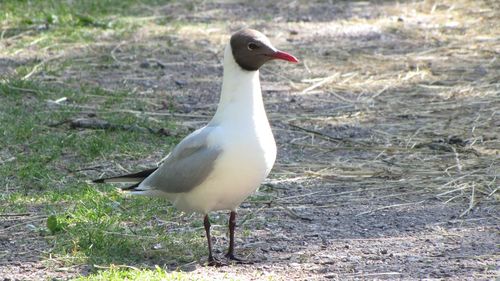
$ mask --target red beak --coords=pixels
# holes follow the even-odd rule
[[[295,56],[289,54],[285,52],[280,51],[276,51],[271,57],[276,58],[274,59],[279,59],[287,61],[294,63],[298,63],[298,59],[294,57]]]

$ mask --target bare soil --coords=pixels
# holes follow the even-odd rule
[[[493,280],[499,277],[499,217],[498,192],[500,123],[498,117],[500,105],[498,22],[498,4],[483,2],[449,1],[434,5],[432,1],[398,1],[314,3],[296,1],[271,4],[266,1],[244,3],[222,2],[196,2],[195,11],[189,11],[180,3],[169,4],[153,10],[151,14],[189,21],[194,27],[174,29],[168,25],[141,30],[131,40],[119,45],[115,42],[77,49],[66,55],[81,63],[64,68],[57,80],[75,83],[72,79],[110,89],[134,89],[138,97],[151,100],[157,113],[167,113],[161,106],[165,100],[173,101],[178,111],[177,121],[181,127],[195,128],[206,122],[216,107],[222,72],[220,61],[222,47],[231,32],[247,25],[266,32],[277,46],[296,55],[303,62],[298,66],[273,63],[261,71],[266,106],[279,148],[277,163],[269,179],[259,193],[265,199],[254,199],[241,205],[239,216],[246,219],[239,229],[250,230],[249,236],[238,233],[237,252],[256,263],[218,268],[205,267],[197,262],[180,267],[198,277],[220,279],[231,277],[246,280],[347,280],[368,279],[409,280],[432,279],[459,280]],[[0,261],[0,274],[5,280],[47,278],[65,279],[88,272],[91,266],[60,269],[45,266],[42,259],[49,250],[43,238],[19,232],[7,237],[0,237],[0,246],[8,252]],[[113,52],[116,62],[106,67],[94,53],[102,51]],[[221,256],[227,244],[227,237],[217,237],[216,249]],[[8,225],[27,222],[27,218],[12,218],[1,222]],[[461,21],[460,15],[477,15],[477,22]],[[94,65],[92,72],[80,69],[82,63]],[[37,79],[52,79],[41,72],[36,75]],[[486,36],[481,34],[485,29],[496,30]],[[148,159],[161,159],[160,151]],[[131,162],[124,165],[131,167],[139,163]],[[7,66],[18,63],[14,59]]]

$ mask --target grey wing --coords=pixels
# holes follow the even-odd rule
[[[177,193],[188,192],[200,184],[207,178],[214,167],[216,160],[222,151],[219,147],[209,145],[207,139],[214,127],[205,127],[194,132],[178,144],[167,157],[156,171],[148,177],[135,189],[136,191],[147,190],[156,190],[168,193]]]

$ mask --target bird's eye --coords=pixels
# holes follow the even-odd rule
[[[251,51],[254,50],[258,48],[258,45],[256,43],[252,42],[250,42],[247,47],[249,47],[247,48]]]

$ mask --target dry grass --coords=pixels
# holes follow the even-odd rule
[[[310,50],[319,56],[305,58],[304,62],[309,78],[292,77],[293,87],[298,90],[294,95],[306,105],[323,104],[321,113],[316,112],[297,116],[274,116],[275,120],[288,117],[293,129],[301,128],[309,136],[293,142],[316,152],[307,162],[312,174],[324,178],[335,178],[347,176],[365,179],[367,184],[375,178],[395,179],[415,190],[427,190],[429,197],[436,197],[445,202],[464,202],[463,216],[483,200],[498,200],[498,186],[500,143],[498,116],[500,105],[500,80],[498,54],[500,50],[500,29],[496,21],[498,4],[479,2],[472,8],[468,1],[441,2],[425,1],[416,5],[403,3],[384,10],[386,17],[340,23],[333,22],[302,24],[293,29],[301,31],[292,42],[299,47],[304,41],[315,40]],[[370,132],[359,132],[359,138],[340,140],[335,129],[341,126],[349,126]],[[334,151],[358,151],[356,160],[336,157]],[[317,165],[317,157],[332,154],[327,165]],[[332,61],[332,65],[324,65],[325,60]],[[353,38],[359,39],[353,45]]]
[[[278,6],[260,0],[247,3],[196,1],[132,6],[139,15],[111,15],[104,18],[118,24],[112,28],[80,27],[78,36],[37,30],[35,24],[18,30],[15,22],[6,22],[0,37],[0,73],[17,79],[82,91],[49,93],[50,100],[36,100],[46,105],[41,114],[64,113],[73,119],[94,114],[119,126],[132,119],[148,128],[174,121],[182,127],[178,136],[205,123],[214,111],[218,98],[222,49],[231,32],[243,26],[252,26],[265,32],[277,46],[291,52],[302,60],[300,65],[269,64],[261,71],[266,104],[279,146],[279,157],[270,180],[243,206],[242,230],[249,232],[242,240],[242,252],[263,256],[271,256],[270,262],[260,265],[211,271],[203,267],[185,278],[225,277],[226,273],[236,278],[303,279],[326,277],[342,279],[371,278],[461,278],[463,273],[472,278],[494,278],[498,272],[489,267],[496,261],[490,250],[481,251],[493,240],[484,240],[477,253],[469,249],[464,269],[441,263],[440,257],[465,260],[454,252],[453,243],[460,238],[464,247],[491,234],[498,223],[490,223],[498,216],[500,161],[500,60],[499,1],[377,1],[372,3],[356,1],[291,1],[280,1]],[[79,185],[103,172],[131,171],[142,165],[161,159],[167,147],[142,154],[131,151],[123,152],[108,148],[106,160],[98,156],[75,165],[74,174],[63,180],[48,182],[60,188],[69,180],[77,177]],[[140,234],[149,230],[129,221],[143,221],[156,227],[151,241],[163,230],[156,218],[138,217],[112,217]],[[167,226],[179,233],[187,232],[190,244],[199,245],[203,239],[189,239],[200,228],[186,223],[186,218],[171,216]],[[45,211],[36,210],[23,221],[21,211],[2,214],[10,219],[10,214],[16,215],[15,229],[46,217]],[[86,265],[76,249],[74,255],[55,253],[52,262],[63,263],[75,258],[76,274]],[[17,162],[18,158],[10,149],[20,144],[12,143],[0,152],[0,166]],[[421,258],[451,272],[449,276],[421,265],[415,266],[414,259]],[[91,267],[105,274],[125,274],[114,266],[105,264]],[[48,89],[17,88],[8,84],[9,90],[35,96]],[[103,227],[104,232],[129,241],[124,229]],[[394,249],[395,256],[377,260],[379,248]],[[109,195],[126,205],[137,201],[121,199],[112,192],[99,193],[105,203]],[[5,184],[9,193],[17,192],[19,183],[8,177]],[[31,203],[24,194],[17,199],[11,206],[29,207]],[[285,245],[283,250],[270,250],[260,255],[258,249]],[[464,224],[470,228],[446,228],[447,225]],[[75,160],[69,158],[58,164],[58,169]],[[399,220],[402,216],[415,225],[408,226]],[[29,98],[23,98],[24,105],[36,102]],[[78,234],[60,239],[77,240]],[[145,211],[137,206],[131,206],[139,214]],[[107,261],[106,248],[99,257]],[[142,139],[130,141],[142,147]],[[94,134],[83,129],[82,136]],[[100,91],[85,91],[94,86]],[[272,262],[275,273],[267,267]],[[398,272],[408,267],[410,273]],[[133,248],[126,243],[122,250]],[[452,245],[444,250],[440,244]],[[151,252],[145,245],[145,256]]]

